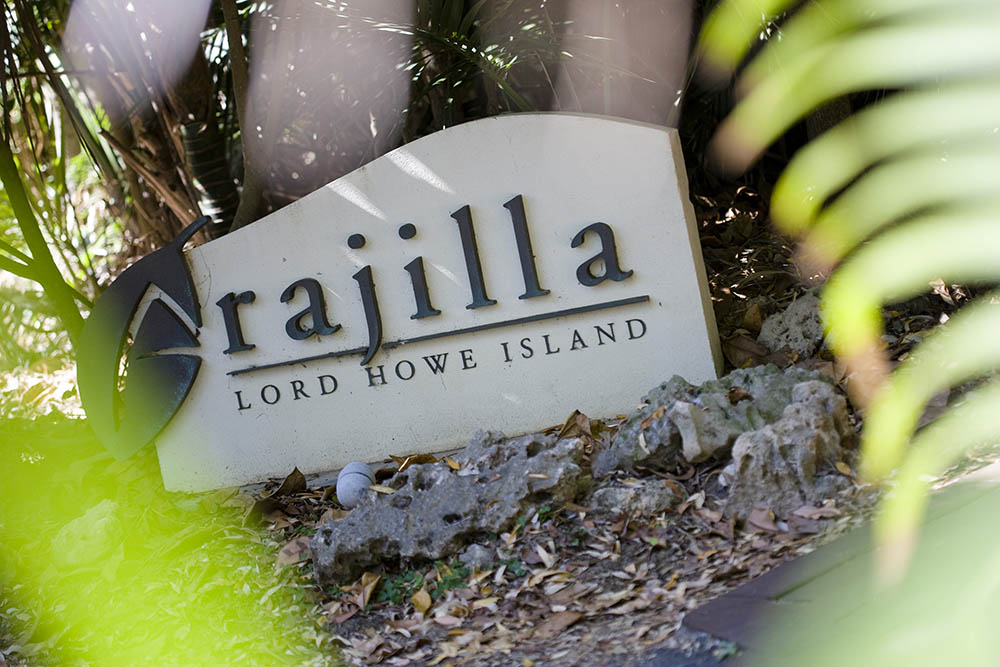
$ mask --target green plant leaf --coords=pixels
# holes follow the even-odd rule
[[[978,377],[984,369],[1000,367],[1000,338],[995,332],[1000,330],[1000,292],[992,292],[978,299],[955,314],[944,327],[928,336],[895,371],[887,385],[869,409],[862,441],[864,464],[863,473],[870,478],[885,478],[901,461],[907,442],[916,429],[924,407],[932,396],[950,387]]]
[[[757,83],[720,128],[717,141],[726,151],[728,162],[741,170],[809,111],[836,97],[860,90],[913,86],[933,81],[942,76],[970,76],[989,73],[1000,66],[1000,41],[994,38],[1000,29],[1000,11],[979,10],[975,19],[954,12],[929,16],[925,21],[871,28],[817,45],[790,62],[781,63],[775,73]]]
[[[829,266],[839,263],[848,252],[867,238],[896,221],[931,207],[949,205],[966,206],[992,203],[1000,186],[1000,138],[993,133],[975,142],[950,142],[931,151],[912,154],[876,167],[866,173],[845,192],[822,211],[803,240],[803,245],[810,255]],[[897,186],[902,183],[909,184],[905,189]]]
[[[996,254],[1000,239],[995,200],[1000,188],[1000,84],[995,76],[1000,69],[1000,13],[994,3],[977,0],[888,0],[874,4],[860,0],[818,0],[806,4],[778,28],[773,22],[792,5],[778,0],[724,0],[707,23],[700,42],[708,65],[732,71],[758,38],[773,37],[739,78],[742,98],[715,138],[728,166],[743,168],[804,115],[828,101],[848,93],[876,90],[884,98],[813,140],[793,158],[774,188],[771,215],[782,230],[803,237],[803,256],[825,270],[836,267],[823,293],[823,313],[832,349],[862,376],[867,388],[862,470],[870,478],[882,480],[898,468],[897,488],[886,502],[877,532],[889,565],[904,570],[926,502],[927,478],[938,473],[971,445],[1000,434],[1000,389],[996,380],[968,396],[914,436],[928,400],[940,391],[1000,368],[1000,345],[995,334],[1000,323],[1000,293],[995,292],[960,310],[943,328],[918,345],[891,375],[882,343],[882,304],[902,301],[928,291],[928,283],[998,282]]]
[[[772,217],[786,233],[801,234],[813,220],[829,197],[845,186],[864,170],[874,164],[903,152],[923,146],[938,145],[941,141],[984,137],[993,132],[1000,116],[1000,82],[992,80],[944,82],[940,87],[896,95],[858,113],[817,138],[796,154],[775,185],[772,202]]]
[[[753,40],[775,16],[795,5],[795,0],[729,0],[720,4],[706,20],[700,36],[700,43],[704,53],[706,66],[719,70],[728,71],[736,67],[749,50]]]
[[[1000,231],[993,206],[977,208],[954,209],[922,216],[892,229],[863,246],[842,265],[831,279],[823,296],[823,313],[829,332],[829,344],[838,355],[851,356],[878,340],[882,333],[881,307],[883,303],[899,302],[927,291],[929,282],[943,278],[949,284],[1000,277],[996,248],[1000,246]]]
[[[903,572],[915,546],[916,538],[929,495],[929,481],[958,459],[971,447],[1000,438],[1000,422],[997,418],[997,407],[1000,403],[1000,380],[993,380],[965,396],[961,402],[919,433],[913,442],[896,479],[895,487],[882,504],[882,512],[875,523],[875,533],[884,550],[878,556],[884,579],[897,577]]]
[[[778,29],[780,39],[770,39],[757,57],[745,67],[741,75],[743,87],[754,85],[772,73],[784,63],[796,60],[816,45],[860,29],[892,21],[909,20],[913,17],[927,17],[927,13],[944,8],[940,0],[881,0],[875,3],[868,0],[841,0],[837,2],[808,3]],[[964,8],[979,9],[993,6],[986,0],[955,0],[947,5],[947,12],[953,13]]]

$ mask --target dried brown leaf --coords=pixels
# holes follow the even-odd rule
[[[704,507],[695,511],[695,514],[710,523],[718,523],[723,517],[723,513],[720,511],[714,510]]]
[[[283,512],[279,508],[268,513],[262,517],[263,521],[269,524],[271,530],[280,530],[291,526],[292,522],[288,516]]]
[[[382,576],[369,572],[365,572],[360,581],[360,590],[357,597],[358,606],[364,608],[367,606],[373,593]]]
[[[263,516],[284,507],[281,501],[269,496],[257,499],[247,512],[242,521],[243,526],[257,526],[261,521]]]
[[[577,437],[588,438],[592,437],[590,419],[575,409],[572,414],[565,421],[557,436],[558,439]]]
[[[682,503],[678,507],[676,511],[678,515],[683,515],[689,508],[694,507],[697,509],[701,509],[705,503],[706,497],[704,491],[700,491],[691,495]]]
[[[666,407],[661,405],[648,417],[641,422],[640,427],[643,431],[648,428],[657,420],[660,419],[665,415]]]
[[[254,505],[254,498],[248,493],[239,492],[230,496],[220,504],[224,507],[232,507],[247,510]]]
[[[440,652],[435,658],[428,663],[430,665],[436,665],[449,658],[458,657],[460,648],[456,642],[442,642],[438,647]]]
[[[309,536],[301,535],[285,544],[279,552],[277,558],[277,566],[283,566],[293,564],[310,558],[308,546]]]
[[[535,629],[534,636],[541,638],[548,638],[556,636],[578,621],[584,615],[580,612],[576,611],[561,611],[553,614],[543,623]]]
[[[789,531],[797,535],[810,535],[819,533],[821,529],[818,521],[795,515],[793,515],[788,518]]]
[[[768,509],[758,508],[754,508],[750,513],[747,520],[747,527],[750,528],[775,533],[782,532],[775,522],[775,517],[772,511]]]
[[[306,481],[304,476],[296,466],[290,474],[285,478],[281,484],[269,497],[276,498],[300,492],[305,491],[307,487]]]
[[[571,576],[568,572],[562,570],[544,569],[532,573],[532,574],[525,583],[525,587],[530,588],[537,585],[548,578],[558,576]]]
[[[750,331],[755,334],[759,334],[761,330],[763,322],[763,314],[759,305],[754,303],[745,311],[742,322],[742,327]]]
[[[462,624],[462,619],[450,614],[443,614],[434,617],[434,622],[442,626],[451,628],[452,627],[456,627]]]
[[[552,568],[557,560],[554,555],[550,553],[542,547],[539,543],[536,547],[536,552],[539,556],[547,568]]]
[[[54,389],[45,382],[43,381],[34,384],[30,387],[22,394],[21,401],[26,404],[29,404],[38,399],[42,398],[43,394],[51,391]]]
[[[492,597],[488,597],[477,600],[474,601],[472,606],[474,610],[493,607],[500,601],[499,597],[494,596]]]
[[[412,465],[432,463],[436,463],[441,459],[439,459],[430,454],[420,454],[403,457],[391,455],[389,456],[398,467],[397,472],[402,472]]]
[[[722,345],[724,355],[735,368],[744,368],[771,363],[783,368],[790,366],[795,361],[794,356],[782,351],[771,352],[768,348],[745,334],[740,334],[726,341]]]
[[[336,508],[328,508],[321,516],[317,522],[318,525],[329,521],[338,521],[344,518],[351,513],[347,510]]]
[[[583,507],[572,502],[568,502],[563,505],[563,509],[578,514],[581,521],[585,518],[587,513],[591,512],[590,508]]]
[[[735,368],[745,368],[751,366],[763,364],[770,352],[766,347],[752,338],[742,334],[725,341],[722,344],[724,355]]]
[[[652,603],[652,601],[644,598],[639,597],[620,604],[606,611],[607,614],[621,615],[628,614],[648,608]]]
[[[752,395],[744,388],[737,386],[732,386],[727,393],[727,398],[731,405],[735,405],[744,400],[752,400]]]
[[[344,623],[355,615],[361,610],[355,606],[351,610],[334,617],[330,619],[332,623],[337,624]]]
[[[595,583],[576,583],[572,586],[561,590],[550,596],[548,601],[554,605],[567,605],[592,592],[599,586]]]
[[[422,588],[411,596],[411,601],[416,611],[423,614],[427,612],[432,603],[431,597],[425,589]]]
[[[841,515],[841,511],[837,508],[833,506],[826,505],[822,507],[817,507],[810,505],[804,505],[796,510],[791,514],[804,518],[814,520],[836,517]]]

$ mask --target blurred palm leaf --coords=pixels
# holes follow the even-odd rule
[[[962,404],[913,437],[927,401],[937,392],[988,373],[1000,366],[1000,345],[996,342],[1000,297],[996,292],[969,306],[917,348],[891,375],[881,341],[883,304],[901,301],[927,291],[929,282],[997,281],[1000,234],[994,200],[1000,186],[1000,89],[996,73],[1000,72],[1000,6],[982,0],[831,0],[811,2],[777,25],[795,3],[788,0],[724,0],[706,23],[701,38],[704,62],[716,74],[734,71],[759,38],[775,34],[744,69],[737,86],[745,95],[717,133],[716,145],[726,166],[741,170],[806,113],[839,96],[871,89],[898,91],[820,136],[793,158],[775,187],[772,205],[773,221],[783,230],[803,237],[803,257],[821,272],[836,267],[824,294],[824,314],[831,346],[864,380],[854,399],[868,406],[862,444],[863,468],[870,478],[883,479],[898,467],[896,491],[887,498],[876,532],[889,548],[882,550],[883,567],[906,562],[922,514],[929,477],[943,470],[971,446],[1000,435],[997,409],[1000,387],[995,381],[967,396]]]

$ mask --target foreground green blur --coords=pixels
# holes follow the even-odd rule
[[[813,140],[794,157],[774,188],[771,213],[778,228],[802,238],[801,255],[808,273],[832,273],[823,295],[823,312],[830,346],[854,374],[848,389],[856,406],[864,410],[862,473],[872,482],[894,481],[874,530],[882,547],[877,554],[879,580],[888,584],[900,578],[915,547],[928,492],[928,482],[975,445],[1000,439],[1000,381],[989,379],[930,427],[917,431],[926,404],[936,393],[991,375],[1000,365],[1000,347],[996,334],[1000,313],[1000,293],[992,292],[964,309],[918,346],[893,372],[882,342],[882,307],[928,292],[930,282],[995,284],[1000,278],[1000,227],[996,207],[1000,158],[1000,40],[1000,6],[980,0],[816,0],[797,7],[791,0],[724,0],[706,23],[701,38],[702,55],[709,71],[732,74],[760,34],[772,36],[739,76],[738,89],[745,95],[717,133],[716,147],[728,167],[742,169],[805,114],[838,96],[867,91],[868,106]]]
[[[196,495],[174,494],[164,491],[152,447],[118,463],[98,445],[85,421],[54,413],[44,416],[5,418],[0,424],[0,597],[19,610],[20,624],[13,629],[19,652],[31,664],[157,665],[338,664],[328,636],[317,626],[305,588],[309,575],[298,568],[275,569],[275,547],[262,541],[262,532],[242,526],[243,508],[225,505],[229,492]]]
[[[875,585],[877,575],[869,544],[859,546],[852,557],[843,557],[833,569],[815,573],[815,578],[784,593],[761,620],[765,630],[747,667],[841,667],[845,666],[966,667],[995,667],[1000,655],[1000,634],[995,630],[1000,613],[1000,536],[994,528],[1000,508],[1000,472],[996,464],[978,473],[979,482],[956,484],[933,498],[909,567],[901,580],[887,588]],[[988,471],[993,479],[982,479]]]

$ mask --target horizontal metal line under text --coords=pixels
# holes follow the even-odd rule
[[[455,330],[387,342],[380,346],[385,349],[392,349],[409,344],[507,327],[581,314],[646,302],[651,299],[648,295],[628,298],[595,304],[486,324]],[[249,367],[228,372],[227,375],[234,376],[275,368],[307,363],[314,361],[359,355],[365,355],[367,348],[361,347],[267,364]]]

